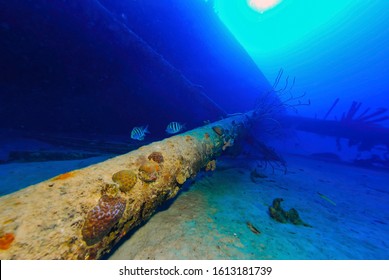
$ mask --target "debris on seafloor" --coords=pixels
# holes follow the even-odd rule
[[[246,222],[246,224],[251,231],[255,234],[260,234],[261,232],[250,222]]]
[[[216,168],[216,160],[212,160],[210,161],[206,164],[205,171],[214,171]]]
[[[260,172],[255,168],[250,172],[250,178],[253,183],[259,183],[257,182],[261,179],[267,178],[268,176]]]
[[[336,206],[336,203],[332,200],[328,198],[328,197],[323,194],[322,194],[319,192],[316,193],[323,199],[327,201],[333,205]]]
[[[269,213],[271,217],[272,218],[277,221],[281,223],[287,223],[289,222],[295,225],[302,225],[306,227],[312,227],[312,226],[306,223],[300,218],[298,213],[296,209],[292,208],[288,211],[285,211],[281,206],[281,202],[284,201],[282,198],[277,198],[273,200],[273,202],[272,206],[269,206]]]

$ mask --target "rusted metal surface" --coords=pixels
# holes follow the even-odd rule
[[[213,171],[216,167],[216,158],[222,153],[232,147],[239,137],[243,135],[251,124],[251,115],[249,113],[228,118],[140,148],[131,152],[85,168],[66,173],[0,198],[0,259],[99,259],[133,228],[149,218],[155,211],[157,207],[177,194],[184,183],[202,170]]]

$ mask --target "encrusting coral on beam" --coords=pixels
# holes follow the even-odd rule
[[[252,112],[231,117],[143,147],[131,152],[85,168],[66,173],[0,198],[0,259],[99,259],[104,254],[110,251],[113,246],[132,229],[149,218],[162,203],[177,195],[181,187],[189,178],[193,178],[201,169],[213,171],[216,167],[216,158],[227,149],[225,142],[235,143],[251,125]]]

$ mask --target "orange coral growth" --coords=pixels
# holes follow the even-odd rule
[[[187,142],[193,140],[191,136],[187,135],[185,138]]]
[[[204,136],[205,139],[209,139],[210,137],[211,136],[207,133],[205,133]]]
[[[66,179],[74,176],[76,172],[74,171],[69,171],[71,172],[64,173],[57,176],[51,179],[51,181],[60,180]]]
[[[7,233],[1,236],[0,237],[0,249],[3,250],[7,250],[10,246],[12,242],[13,242],[15,238],[13,233]]]

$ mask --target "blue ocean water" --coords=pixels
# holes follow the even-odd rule
[[[170,122],[180,122],[188,130],[239,113],[257,109],[264,117],[252,126],[239,154],[225,155],[220,159],[220,173],[202,177],[192,186],[195,197],[199,191],[220,210],[216,216],[223,222],[232,219],[233,236],[241,236],[242,250],[230,242],[223,245],[229,253],[199,254],[196,258],[345,259],[389,259],[386,237],[389,232],[388,186],[389,156],[389,32],[388,1],[302,1],[273,1],[203,0],[145,0],[25,1],[0,1],[0,195],[6,195],[65,172],[93,164],[170,136],[165,130]],[[296,208],[305,221],[314,226],[311,230],[275,222],[269,215],[268,205],[277,197],[283,197],[287,208]],[[297,245],[301,250],[293,255],[293,246],[283,254],[277,253],[280,246],[288,246],[288,238],[282,231],[288,231],[294,243],[297,239],[294,235],[306,235],[308,244],[317,237],[328,238],[329,247]],[[141,141],[130,138],[133,128],[147,125],[150,131]],[[345,224],[347,246],[340,247],[342,230],[336,231],[337,222]],[[191,258],[183,253],[159,255],[158,258]],[[225,202],[243,207],[239,213],[223,208]],[[250,203],[247,209],[234,200],[239,196]],[[217,191],[201,190],[205,184],[218,186]],[[263,240],[257,240],[252,226],[260,230]],[[231,176],[234,186],[223,180],[223,176]],[[182,228],[193,224],[192,220],[184,220]],[[219,240],[209,240],[216,248],[220,248]],[[246,216],[250,219],[249,233],[244,232],[247,228]],[[246,198],[246,193],[259,199]],[[351,252],[358,245],[358,254]]]

